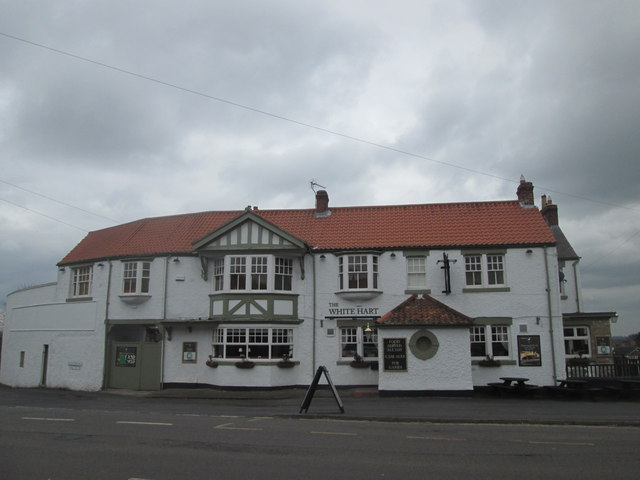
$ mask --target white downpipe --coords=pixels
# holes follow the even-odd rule
[[[549,318],[549,328],[551,347],[553,371],[553,377],[554,383],[557,382],[556,348],[553,324],[553,312],[551,296],[552,295],[551,286],[549,267],[548,260],[548,247],[544,247],[545,271],[546,275],[547,291],[547,299]]]

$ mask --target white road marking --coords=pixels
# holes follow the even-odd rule
[[[120,424],[142,425],[163,426],[173,426],[173,423],[157,422],[152,422],[130,421],[118,421],[115,423]]]
[[[324,435],[329,435],[348,436],[357,436],[357,433],[347,432],[336,432],[316,431],[312,431],[309,433],[313,434]]]
[[[58,418],[38,417],[21,417],[21,419],[26,420],[42,421],[63,422],[72,422],[76,420],[72,418]]]
[[[214,427],[215,429],[236,430],[255,431],[262,430],[262,428],[258,428],[238,427],[232,427],[233,423],[228,423],[224,424],[221,424]]]
[[[449,437],[435,436],[408,436],[405,438],[410,439],[421,439],[428,440],[447,441],[465,441],[468,439],[462,438]]]

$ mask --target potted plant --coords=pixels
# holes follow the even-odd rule
[[[206,365],[211,368],[217,368],[219,364],[214,358],[213,355],[209,355],[208,358],[207,362],[206,360]]]
[[[588,366],[590,363],[591,359],[588,357],[583,357],[583,356],[585,352],[583,351],[574,351],[573,353],[578,355],[578,357],[571,358],[567,360],[567,364],[571,366]]]
[[[361,357],[358,353],[354,353],[354,360],[350,362],[350,366],[354,368],[368,368],[370,367],[370,363],[364,360],[362,356]]]
[[[493,356],[487,355],[485,359],[479,361],[477,365],[484,367],[498,367],[501,365],[500,361],[493,358]]]
[[[291,359],[290,354],[285,354],[282,356],[282,360],[280,360],[276,365],[280,368],[291,368],[296,365],[295,364],[295,363],[291,361]]]

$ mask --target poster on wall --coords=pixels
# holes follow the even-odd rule
[[[183,342],[182,357],[182,363],[197,363],[197,342]]]
[[[383,365],[384,371],[407,372],[406,338],[404,338],[383,338]]]
[[[517,338],[518,346],[518,352],[519,366],[542,366],[541,358],[540,335],[522,335]]]
[[[137,347],[133,346],[116,346],[116,360],[115,367],[135,367],[137,358]]]

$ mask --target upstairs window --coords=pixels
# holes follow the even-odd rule
[[[123,267],[123,293],[128,294],[144,294],[149,293],[150,275],[150,270],[151,262],[139,261],[135,261],[133,262],[124,262]]]
[[[245,290],[247,287],[246,275],[247,275],[246,261],[246,257],[230,257],[230,290]]]
[[[364,254],[362,255],[346,255],[339,257],[339,290],[378,289],[378,255]]]
[[[224,258],[215,258],[214,263],[213,270],[214,268],[213,276],[214,290],[219,291],[223,290],[224,286]]]
[[[407,257],[407,287],[410,289],[421,289],[426,288],[427,283],[426,274],[426,258],[422,256],[417,256],[413,257]]]
[[[275,290],[279,290],[288,291],[292,290],[293,266],[293,260],[290,258],[275,258],[275,284],[274,286]]]
[[[503,254],[473,254],[464,256],[465,266],[465,279],[467,287],[494,287],[505,286],[505,263]]]
[[[213,288],[216,292],[225,290],[238,291],[291,291],[293,287],[293,259],[285,257],[275,257],[268,255],[255,255],[243,256],[236,255],[216,258],[213,263]]]
[[[91,295],[92,279],[92,266],[85,266],[73,268],[71,296],[74,297],[87,297]]]

